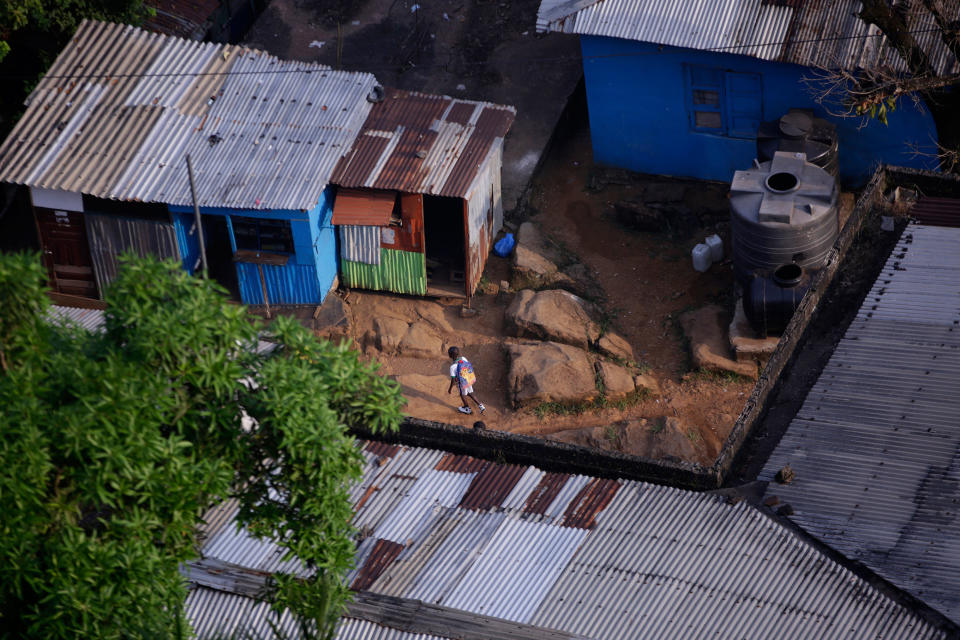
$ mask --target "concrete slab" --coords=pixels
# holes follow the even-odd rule
[[[324,6],[299,0],[272,0],[249,31],[244,44],[265,50],[282,58],[324,63],[338,69],[371,72],[385,86],[512,105],[519,111],[505,143],[502,178],[504,211],[515,209],[549,142],[563,109],[582,75],[579,39],[569,34],[535,34],[535,22],[539,0],[510,0],[498,2],[462,2],[458,0],[361,0]]]

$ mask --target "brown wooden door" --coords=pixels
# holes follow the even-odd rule
[[[44,260],[50,276],[51,288],[60,293],[96,298],[97,290],[87,236],[82,213],[42,208],[35,208]]]

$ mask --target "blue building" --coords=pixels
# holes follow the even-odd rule
[[[337,281],[337,242],[331,219],[335,192],[329,181],[336,165],[350,150],[381,91],[372,74],[333,71],[323,65],[283,61],[260,51],[159,35],[124,25],[85,21],[29,97],[26,111],[0,149],[0,180],[28,186],[54,291],[97,298],[116,273],[116,256],[124,251],[175,259],[192,273],[200,267],[200,237],[208,257],[210,275],[248,304],[320,304]],[[186,159],[191,159],[195,181],[192,189]]]
[[[902,70],[902,62],[878,31],[857,18],[858,1],[807,3],[760,0],[607,0],[576,3],[542,0],[537,30],[580,34],[594,161],[639,172],[726,181],[739,169],[749,167],[756,154],[756,132],[759,122],[777,119],[792,108],[807,108],[836,125],[839,138],[840,176],[843,182],[853,186],[864,183],[878,164],[887,163],[918,168],[934,168],[937,134],[931,114],[904,98],[887,123],[833,116],[816,100],[818,68],[852,69],[879,64]],[[918,36],[939,71],[951,72],[956,64],[932,30]]]

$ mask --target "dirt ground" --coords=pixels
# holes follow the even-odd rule
[[[508,389],[508,357],[504,345],[516,339],[503,336],[504,312],[514,294],[478,295],[472,300],[477,316],[462,318],[458,304],[441,308],[453,334],[444,336],[444,347],[456,343],[475,366],[478,377],[475,391],[488,408],[482,419],[488,428],[537,435],[654,458],[673,457],[711,465],[753,385],[748,379],[690,371],[688,347],[675,319],[683,311],[712,302],[732,307],[732,269],[729,262],[715,264],[704,274],[691,268],[690,250],[707,235],[717,232],[729,243],[725,206],[725,187],[688,182],[683,201],[702,215],[694,217],[693,226],[674,234],[637,232],[619,225],[613,217],[612,202],[633,197],[649,182],[663,183],[667,179],[634,177],[621,184],[602,182],[593,168],[588,129],[582,125],[555,146],[533,181],[530,218],[572,258],[586,265],[596,285],[595,299],[612,319],[611,329],[629,340],[639,363],[659,381],[662,393],[623,408],[595,407],[568,413],[510,409]],[[435,359],[386,356],[367,343],[365,351],[404,386],[409,416],[469,426],[480,417],[458,414],[458,396],[447,394],[449,361],[441,351]],[[352,290],[347,299],[353,337],[361,347],[376,318],[388,316],[416,319],[418,312],[439,302]],[[510,279],[510,261],[491,255],[484,276],[493,283]]]

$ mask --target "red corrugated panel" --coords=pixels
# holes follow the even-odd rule
[[[595,516],[608,505],[615,495],[620,486],[619,481],[595,478],[586,485],[570,503],[565,511],[562,526],[589,529],[595,527]]]
[[[351,589],[359,591],[369,589],[376,580],[396,558],[404,548],[402,544],[378,538],[370,554],[360,569],[351,585]]]
[[[387,88],[384,100],[374,105],[368,116],[358,141],[347,155],[340,160],[331,180],[336,185],[354,188],[367,185],[410,193],[425,193],[455,197],[464,197],[495,139],[503,137],[514,120],[515,112],[512,107],[502,107],[474,101],[454,101],[446,96],[428,95]],[[438,134],[436,123],[442,121],[463,127],[461,137],[468,139],[460,155],[453,155],[448,148],[442,153],[431,153],[438,140],[450,140],[450,136],[443,138]],[[425,179],[434,170],[443,170],[444,164],[453,165],[445,185],[427,185]],[[469,120],[477,108],[484,109],[476,125],[468,125]],[[383,164],[378,164],[384,151],[392,143],[390,155]],[[381,167],[376,175],[372,174],[377,166]],[[426,164],[428,156],[433,165]]]
[[[337,193],[333,209],[332,224],[340,225],[384,226],[389,225],[397,195],[395,192],[367,191],[340,189]]]
[[[448,453],[441,458],[434,467],[439,471],[448,471],[460,473],[475,473],[481,471],[491,463],[468,456],[458,455]]]
[[[386,456],[391,458],[397,455],[401,451],[401,446],[375,441],[371,441],[363,448],[374,455],[381,457]]]
[[[463,102],[456,102],[451,108],[446,118],[447,121],[462,124],[464,125],[468,123],[470,118],[475,110],[477,105],[475,103]]]
[[[500,507],[503,501],[511,492],[525,471],[526,467],[507,465],[493,464],[482,469],[476,476],[458,506],[468,509],[475,509],[482,510]]]
[[[342,182],[333,182],[347,186],[366,186],[371,173],[378,162],[389,142],[388,138],[381,136],[365,135],[361,134],[357,139],[350,153],[339,161],[337,172],[342,172],[351,178]]]
[[[568,481],[570,474],[558,473],[546,473],[537,486],[529,495],[524,508],[525,512],[543,515]]]
[[[483,161],[489,151],[494,139],[505,136],[515,116],[512,112],[501,109],[485,108],[478,120],[475,129],[454,168],[440,191],[440,195],[460,196],[465,195],[470,186],[480,169]]]
[[[934,226],[951,227],[960,227],[960,199],[948,198],[922,197],[913,207],[910,212],[911,217],[921,224]]]
[[[147,0],[146,4],[155,10],[155,15],[145,21],[144,27],[160,33],[187,38],[202,37],[206,30],[206,25],[220,5],[219,0]]]

